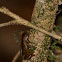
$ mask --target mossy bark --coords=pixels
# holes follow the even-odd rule
[[[54,25],[56,14],[57,9],[58,11],[58,6],[59,0],[53,0],[55,1],[51,0],[36,0],[35,5],[33,10],[32,19],[32,23],[37,26],[43,28],[44,30],[52,32]],[[34,51],[35,56],[34,56],[28,61],[26,62],[47,62],[47,60],[48,54],[47,54],[50,40],[51,38],[48,36],[36,30],[32,29],[30,29],[29,39],[32,46],[35,46],[36,49]]]

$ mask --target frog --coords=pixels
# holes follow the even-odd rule
[[[19,31],[17,32],[16,33],[16,38],[18,39],[20,46],[20,50],[21,54],[20,54],[22,58],[22,59],[26,60],[30,60],[32,56],[35,56],[34,53],[35,52],[30,50],[33,46],[30,45],[29,36],[29,31]]]

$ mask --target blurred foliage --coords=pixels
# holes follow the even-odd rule
[[[57,31],[55,32],[59,31],[60,28],[57,26],[54,28],[54,31]]]

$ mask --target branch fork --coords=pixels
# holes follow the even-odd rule
[[[0,13],[1,12],[15,19],[11,21],[8,21],[10,22],[0,24],[0,28],[1,27],[12,25],[24,25],[28,27],[32,28],[39,31],[52,37],[61,41],[62,41],[62,36],[56,34],[46,31],[39,27],[38,27],[27,20],[26,20],[21,17],[20,17],[17,15],[13,13],[6,8],[5,7],[1,7],[0,9]],[[20,54],[20,50],[19,50],[13,59],[12,62],[16,62],[16,61]]]
[[[44,30],[41,28],[36,26],[27,20],[26,20],[21,17],[20,17],[17,15],[13,13],[6,8],[5,7],[1,7],[0,9],[0,13],[1,12],[15,19],[15,20],[5,23],[0,24],[0,27],[11,25],[17,24],[21,24],[34,29],[39,31],[50,36],[54,38],[62,41],[62,36],[55,34],[49,32]]]

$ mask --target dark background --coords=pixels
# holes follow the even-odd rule
[[[19,26],[14,25],[16,26],[12,26],[4,27],[0,28],[0,62],[11,62],[12,59],[19,49],[19,45],[18,44],[15,40],[14,37],[15,31],[22,30],[27,30],[28,28],[24,26],[20,25],[22,26],[17,25]],[[24,18],[25,19],[29,20],[30,22],[31,18],[31,17],[34,5],[35,0],[0,0],[0,7],[3,6],[7,7],[9,10]],[[12,18],[8,16],[3,14],[4,13],[0,13],[0,23],[8,22],[9,21],[14,20]]]

